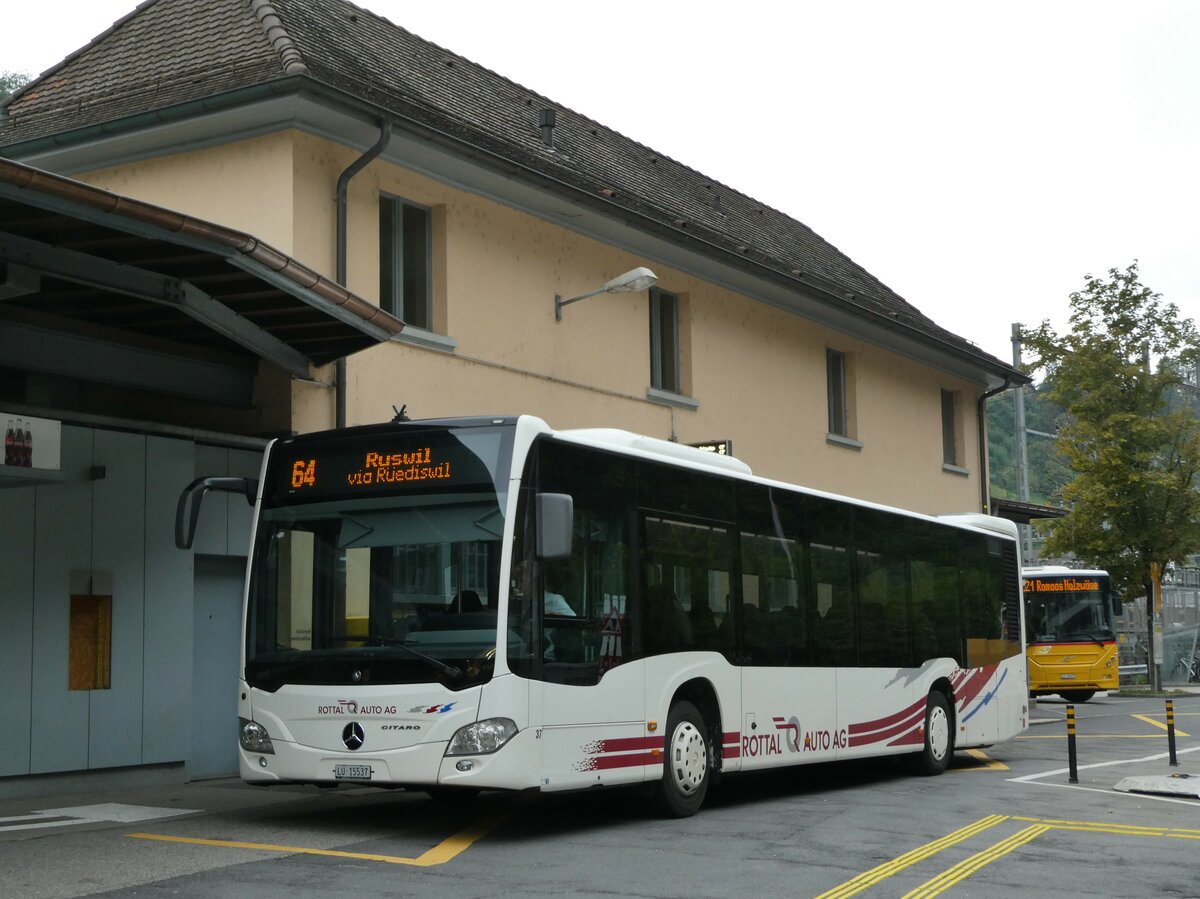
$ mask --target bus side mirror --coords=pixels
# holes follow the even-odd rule
[[[543,560],[568,559],[572,553],[573,531],[573,497],[567,494],[553,493],[538,493],[536,499],[537,529],[537,556]]]
[[[190,549],[193,543],[203,495],[210,490],[215,490],[244,494],[252,507],[256,498],[258,483],[255,479],[236,477],[203,477],[195,480],[181,493],[177,506],[175,533],[175,542],[179,549]]]

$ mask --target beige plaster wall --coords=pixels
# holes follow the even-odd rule
[[[246,231],[288,255],[294,255],[292,165],[293,141],[288,133],[277,133],[263,137],[148,159],[78,176],[81,180],[134,198],[179,211],[232,228]]]
[[[349,192],[348,287],[368,299],[378,301],[377,195],[383,191],[435,210],[435,329],[458,342],[453,354],[397,342],[360,353],[350,359],[347,422],[364,423],[389,420],[393,406],[406,405],[412,417],[531,412],[558,427],[614,426],[686,442],[726,438],[758,474],[930,512],[969,511],[979,506],[975,401],[981,389],[914,362],[732,293],[656,262],[606,245],[494,201],[472,195],[391,164],[376,161],[354,179]],[[580,294],[639,264],[655,269],[661,287],[682,295],[691,372],[683,377],[700,409],[674,409],[645,399],[649,381],[648,294],[602,295],[565,308],[561,323],[554,320],[553,297]],[[308,135],[295,134],[296,254],[314,267],[332,272],[333,184],[357,154]],[[858,450],[826,443],[825,347],[854,354]],[[942,471],[940,389],[962,391],[965,476]],[[293,424],[298,431],[327,427],[333,418],[331,391],[295,386]]]
[[[349,192],[348,288],[378,302],[378,195],[382,191],[434,209],[434,330],[457,341],[453,354],[395,341],[349,358],[347,421],[354,424],[388,420],[394,405],[407,404],[411,416],[536,413],[556,427],[614,426],[686,442],[731,438],[736,451],[758,474],[928,512],[969,511],[979,507],[979,465],[975,413],[980,387],[668,268],[657,261],[619,250],[507,206],[445,185],[393,164],[375,161],[352,180]],[[298,131],[133,164],[93,174],[88,181],[249,231],[327,275],[334,276],[334,196],[337,177],[360,153]],[[646,400],[649,379],[648,294],[602,295],[570,306],[556,323],[552,299],[586,292],[636,265],[649,265],[659,275],[659,286],[682,296],[684,342],[690,362],[682,380],[698,410],[673,408]],[[864,446],[852,449],[827,443],[825,347],[852,354],[855,374],[856,437]],[[333,390],[293,381],[291,428],[304,432],[329,427],[335,418]],[[960,391],[966,477],[942,469],[940,389]],[[315,373],[331,385],[331,366]]]

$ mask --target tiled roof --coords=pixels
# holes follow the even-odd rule
[[[1013,373],[1008,365],[933,322],[806,225],[416,35],[375,14],[341,0],[149,0],[98,38],[10,99],[7,120],[0,118],[0,147],[294,76],[311,79],[450,136],[562,185],[563,189],[634,215],[665,237],[693,246],[706,245],[727,259],[740,259],[842,309],[937,344],[994,372]],[[556,111],[553,149],[542,141],[538,115],[543,108]]]
[[[248,0],[147,0],[105,32],[14,94],[7,104],[8,121],[0,119],[0,145],[59,133],[181,103],[281,77],[284,73],[279,54],[272,47]]]

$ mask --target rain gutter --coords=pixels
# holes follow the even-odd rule
[[[376,143],[342,172],[338,179],[336,191],[336,281],[344,287],[347,279],[347,247],[348,243],[347,200],[348,187],[351,179],[384,151],[391,139],[392,123],[390,119],[380,121],[380,135]],[[340,429],[346,427],[347,385],[347,364],[344,357],[335,362],[335,427]]]

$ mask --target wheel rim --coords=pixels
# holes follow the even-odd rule
[[[677,727],[672,736],[670,750],[670,769],[673,783],[683,795],[692,795],[704,781],[707,765],[707,751],[703,735],[691,722],[683,721]]]
[[[928,725],[928,743],[931,756],[937,761],[941,761],[947,754],[949,743],[949,720],[945,709],[940,705],[934,705],[930,710]]]

